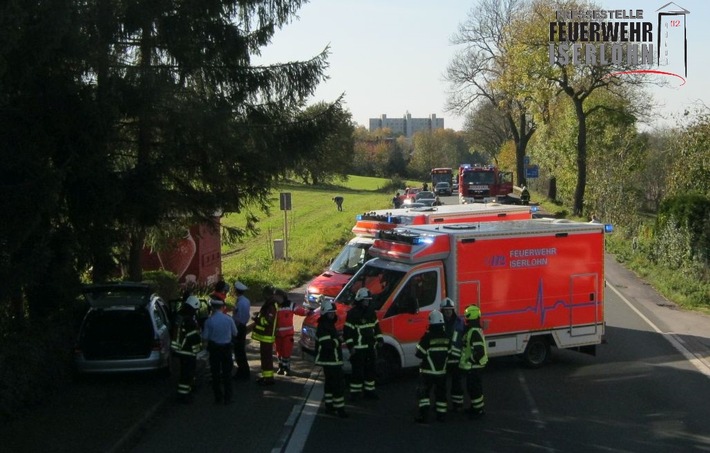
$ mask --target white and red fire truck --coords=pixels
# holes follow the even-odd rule
[[[538,367],[545,363],[553,346],[593,353],[604,337],[604,233],[611,230],[609,225],[545,219],[515,221],[413,226],[381,232],[369,252],[376,257],[365,264],[335,298],[340,317],[352,306],[356,291],[365,285],[370,289],[385,342],[380,358],[380,374],[387,376],[403,367],[416,367],[420,360],[415,358],[416,344],[426,330],[429,312],[437,308],[446,296],[457,302],[457,310],[461,315],[467,306],[474,304],[480,307],[489,356],[520,355],[529,366]],[[302,331],[302,337],[313,336],[310,325]]]
[[[318,308],[317,300],[320,295],[335,297],[347,282],[364,263],[371,258],[368,251],[379,231],[392,229],[398,226],[449,223],[459,223],[473,221],[513,220],[530,219],[537,208],[535,207],[503,205],[493,203],[472,205],[446,205],[431,207],[378,210],[362,214],[357,216],[355,225],[352,230],[355,235],[333,261],[327,270],[309,282],[305,295],[304,305],[309,308]]]

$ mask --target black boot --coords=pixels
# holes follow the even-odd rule
[[[336,413],[336,411],[332,403],[326,403],[325,406],[325,410],[326,414],[333,415],[337,414]]]
[[[348,418],[349,416],[343,407],[341,407],[337,409],[337,415],[341,418]]]

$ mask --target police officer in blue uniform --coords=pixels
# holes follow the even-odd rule
[[[205,323],[202,335],[203,340],[207,345],[215,403],[231,404],[232,400],[232,379],[231,374],[233,365],[232,356],[232,347],[234,340],[237,336],[237,328],[232,318],[224,313],[225,302],[221,293],[215,292],[210,296],[213,313]]]

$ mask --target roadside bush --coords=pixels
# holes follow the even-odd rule
[[[381,187],[378,190],[385,192],[391,192],[393,193],[398,190],[405,188],[407,185],[407,181],[398,176],[394,176]]]
[[[46,400],[50,395],[71,381],[73,368],[73,348],[78,325],[85,311],[85,306],[76,301],[68,304],[66,309],[57,311],[49,319],[33,323],[5,338],[0,347],[0,420],[6,421],[14,417]]]
[[[680,266],[681,259],[687,263],[698,261],[707,265],[710,258],[710,200],[705,196],[697,194],[687,194],[666,199],[661,204],[656,224],[658,246],[662,253],[660,259],[670,258],[674,266]]]
[[[145,271],[143,274],[143,280],[148,283],[155,285],[155,290],[165,302],[180,298],[181,292],[177,277],[174,273],[163,270],[154,270],[152,271]]]

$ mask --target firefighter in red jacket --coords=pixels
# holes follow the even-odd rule
[[[261,377],[257,380],[257,384],[264,386],[275,385],[273,362],[273,345],[275,340],[276,318],[278,308],[275,297],[275,289],[271,286],[266,286],[262,291],[264,302],[260,310],[254,317],[255,324],[252,333],[252,339],[260,342]]]
[[[384,341],[375,311],[370,304],[372,298],[368,288],[360,288],[355,295],[355,305],[348,311],[343,333],[345,341],[350,353],[350,360],[352,367],[352,375],[350,383],[350,397],[354,400],[364,393],[364,398],[375,400],[380,399],[375,390],[376,368],[376,347],[381,347]]]
[[[195,316],[200,305],[199,299],[195,296],[189,296],[182,304],[177,317],[175,332],[175,336],[171,343],[171,349],[179,359],[179,378],[177,392],[179,401],[185,403],[191,402],[195,381],[197,353],[201,351],[202,341],[199,328]]]
[[[278,306],[275,346],[276,353],[279,365],[277,374],[287,376],[291,375],[290,361],[294,343],[294,315],[306,316],[311,312],[302,306],[296,306],[293,302],[288,299],[288,295],[283,289],[276,289],[275,294],[276,302]]]

